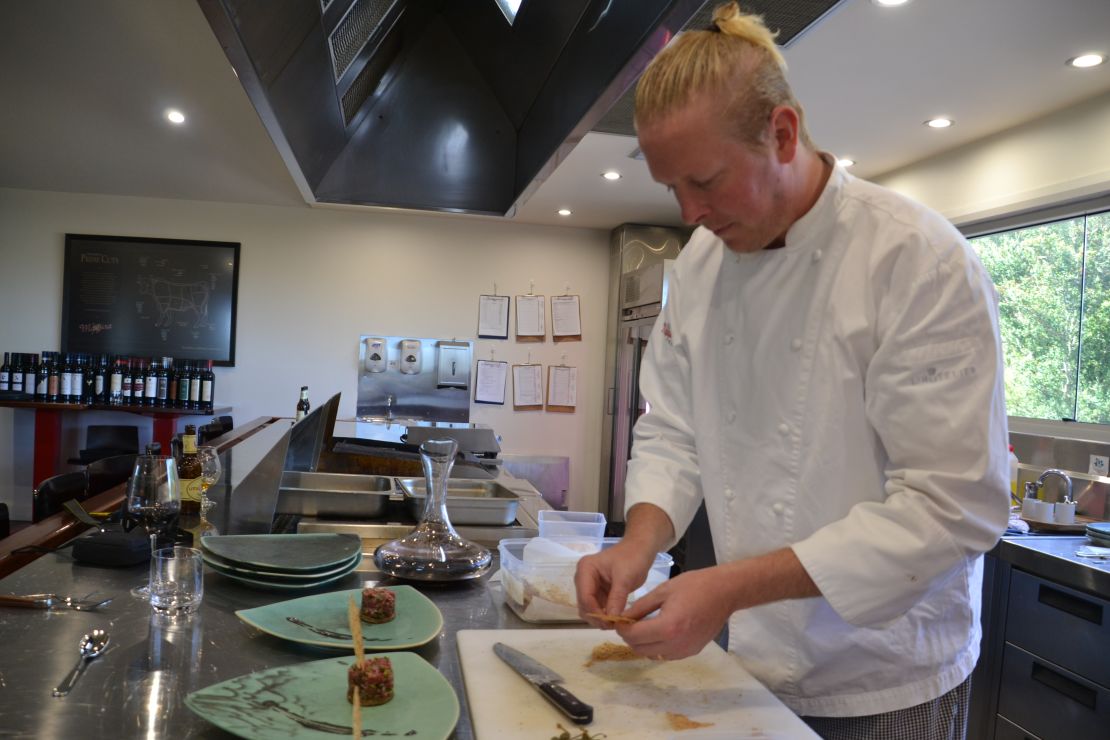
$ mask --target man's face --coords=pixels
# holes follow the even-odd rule
[[[767,146],[762,149],[750,145],[728,130],[710,95],[697,97],[684,108],[638,129],[639,142],[654,180],[667,186],[677,199],[684,222],[709,228],[734,252],[752,252],[760,250],[782,238],[790,224],[782,179],[784,172],[773,136],[767,136]]]

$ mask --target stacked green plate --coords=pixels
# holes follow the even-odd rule
[[[209,568],[244,585],[273,590],[308,590],[339,580],[354,570],[362,560],[361,543],[357,536],[342,534],[268,534],[252,535],[209,536],[201,539],[202,558]]]
[[[1092,522],[1087,524],[1086,529],[1086,535],[1095,545],[1105,547],[1110,547],[1110,522]]]

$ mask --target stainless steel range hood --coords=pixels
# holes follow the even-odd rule
[[[510,215],[635,81],[650,59],[697,11],[704,0],[524,0],[512,25],[494,0],[197,0],[307,201]]]

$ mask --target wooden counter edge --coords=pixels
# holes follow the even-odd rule
[[[33,546],[47,548],[57,548],[86,531],[90,526],[79,521],[66,511],[62,511],[14,533],[8,537],[0,540],[0,578],[6,577],[46,553],[37,551],[17,553],[12,552],[24,547]],[[278,417],[259,417],[210,441],[221,453],[246,439],[275,421]],[[104,511],[113,511],[119,507],[125,498],[126,487],[124,483],[81,502],[83,508],[91,512]]]

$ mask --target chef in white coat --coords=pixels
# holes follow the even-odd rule
[[[674,266],[667,303],[656,324],[642,368],[641,390],[651,410],[637,422],[626,484],[626,534],[618,546],[580,561],[576,578],[580,610],[648,619],[616,629],[636,653],[673,660],[697,654],[728,622],[730,648],[749,670],[825,738],[964,738],[971,673],[978,657],[982,554],[997,542],[1008,517],[1007,427],[995,290],[966,240],[941,216],[898,194],[852,177],[812,145],[772,36],[758,17],[742,15],[733,2],[714,13],[715,30],[682,33],[652,62],[636,89],[636,120],[640,144],[653,177],[673,191],[685,221],[698,227]],[[671,547],[705,500],[719,566],[680,574],[626,608],[627,595],[644,582],[655,552]]]

